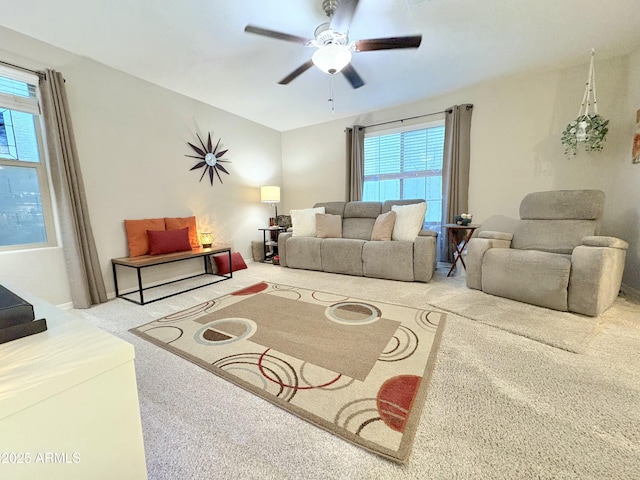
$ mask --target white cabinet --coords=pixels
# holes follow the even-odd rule
[[[36,318],[47,318],[48,331],[0,345],[0,477],[4,480],[46,478],[50,480],[96,479],[145,480],[147,476],[135,374],[133,346],[27,293],[7,287],[34,305]]]

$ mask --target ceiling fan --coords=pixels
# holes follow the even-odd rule
[[[277,39],[296,43],[315,48],[312,58],[303,64],[277,83],[285,85],[289,83],[314,65],[326,73],[331,74],[342,72],[348,81],[354,89],[362,87],[365,83],[355,69],[350,63],[352,58],[352,52],[360,52],[393,49],[419,48],[422,39],[421,35],[394,37],[349,41],[348,34],[349,28],[354,16],[359,0],[323,0],[322,9],[331,21],[319,25],[314,32],[314,38],[310,40],[306,38],[259,27],[248,24],[243,31]]]

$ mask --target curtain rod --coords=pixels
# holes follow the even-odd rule
[[[0,60],[0,64],[18,69],[24,71],[35,74],[39,76],[45,76],[45,73],[41,71],[38,71],[30,69],[4,61]]]
[[[426,114],[419,115],[402,119],[395,120],[378,123],[370,125],[363,126],[360,128],[368,128],[387,124],[406,121],[424,117],[436,115],[444,113],[451,113],[453,110],[450,108],[442,111],[433,112]],[[467,110],[474,107],[472,105],[467,105]]]

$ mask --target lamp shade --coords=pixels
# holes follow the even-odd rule
[[[261,186],[261,202],[266,203],[280,203],[280,186]]]
[[[318,49],[312,56],[312,62],[320,69],[326,73],[333,74],[340,72],[351,61],[352,55],[350,49],[344,45],[329,44]]]

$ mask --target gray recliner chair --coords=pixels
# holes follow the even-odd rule
[[[618,294],[621,284],[628,243],[618,238],[598,235],[604,207],[604,193],[598,190],[564,190],[530,193],[522,201],[520,207],[520,221],[500,222],[512,231],[500,232],[480,229],[467,245],[466,268],[466,286],[491,294],[561,311],[569,311],[591,316],[597,316],[611,306]]]

